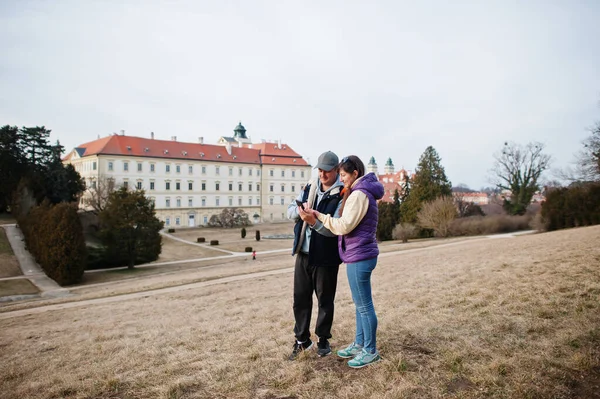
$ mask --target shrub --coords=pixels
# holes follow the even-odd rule
[[[446,237],[451,233],[449,229],[451,222],[457,217],[457,211],[452,198],[448,196],[444,196],[423,204],[422,208],[417,215],[418,224],[423,228],[430,229],[434,231],[437,236]]]
[[[106,206],[99,216],[101,227],[99,234],[102,243],[107,249],[111,256],[127,260],[128,267],[133,268],[140,258],[150,261],[158,259],[162,249],[160,232],[165,224],[155,216],[154,204],[145,196],[144,190],[129,191],[125,187],[111,193]],[[168,230],[174,232],[174,228]]]
[[[494,215],[490,216],[477,216],[455,219],[450,225],[449,229],[452,236],[466,236],[505,233],[516,231],[529,229],[529,223],[532,217],[528,215],[515,216],[511,215]]]
[[[88,247],[88,257],[86,270],[88,270],[118,268],[128,266],[128,260],[120,254],[115,251],[103,246],[98,247]],[[157,260],[149,253],[138,253],[134,261],[134,265],[145,264]]]
[[[223,227],[228,228],[242,226],[247,226],[251,225],[248,215],[241,209],[237,208],[224,208],[219,215],[212,215],[209,221],[208,225],[211,227]]]
[[[568,188],[562,188],[553,190],[546,196],[546,200],[542,205],[542,217],[548,227],[549,231],[565,228],[600,224],[600,183],[589,183],[585,184],[572,185]]]
[[[175,229],[173,228],[169,228],[168,231],[168,233],[175,233]]]
[[[198,243],[203,243],[207,240],[203,237],[198,237],[197,240]]]
[[[382,241],[391,240],[393,236],[393,231],[394,227],[398,222],[400,218],[399,207],[393,203],[385,202],[381,201],[378,205],[378,221],[376,234],[377,240]]]
[[[245,252],[252,252],[252,247],[245,247]]]
[[[463,217],[480,216],[485,216],[485,214],[481,207],[477,204],[471,203],[469,203],[464,210]]]
[[[247,233],[245,228],[243,227],[241,230],[241,237],[243,240],[246,236],[246,232]]]
[[[87,254],[82,226],[75,207],[66,203],[62,203],[52,206],[46,201],[40,206],[32,208],[29,214],[18,221],[24,234],[27,247],[47,275],[61,285],[67,285],[76,283],[80,281],[86,268]]]
[[[211,240],[210,243],[211,246],[214,246],[219,245],[219,241],[217,240]]]
[[[407,223],[401,223],[397,224],[393,230],[392,235],[393,239],[400,240],[404,243],[408,242],[408,240],[415,237],[418,233],[418,229],[415,225]]]
[[[260,241],[260,231],[258,230],[256,230],[255,237],[256,241]]]
[[[530,227],[535,230],[540,232],[547,231],[548,227],[548,223],[543,219],[541,212],[537,212],[531,220],[529,224]]]

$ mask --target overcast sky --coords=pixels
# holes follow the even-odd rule
[[[440,155],[447,174],[453,184],[465,183],[473,189],[489,185],[488,171],[504,141],[542,141],[554,159],[553,167],[566,167],[589,133],[586,129],[600,118],[600,1],[593,1],[326,1],[84,1],[54,1],[0,0],[0,124],[27,126],[46,125],[67,149],[123,129],[129,135],[148,137],[153,130],[157,138],[196,142],[200,135],[210,144],[222,136],[232,136],[234,127],[241,120],[252,140],[282,140],[315,165],[319,153],[329,149],[341,156],[355,153],[366,162],[374,155],[381,171],[389,156],[397,167],[413,170],[426,147],[432,145]]]

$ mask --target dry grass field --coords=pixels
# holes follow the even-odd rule
[[[446,245],[383,253],[373,276],[374,301],[379,318],[378,345],[384,361],[363,369],[351,370],[337,357],[318,358],[313,350],[293,363],[287,360],[293,342],[291,301],[292,273],[287,272],[234,281],[222,279],[223,274],[293,266],[288,253],[266,257],[260,265],[243,258],[184,273],[197,273],[197,278],[212,278],[212,284],[178,291],[154,290],[137,297],[109,302],[80,302],[68,309],[34,307],[45,303],[3,309],[0,315],[0,398],[475,398],[600,398],[600,247],[600,226],[511,238],[478,239],[450,242]],[[354,331],[354,311],[344,270],[341,266],[332,344],[336,349],[352,341]]]
[[[0,227],[0,278],[17,276],[22,275],[19,265],[6,236],[4,228]]]
[[[244,252],[245,247],[251,247],[257,251],[263,251],[277,249],[291,249],[293,239],[270,239],[264,237],[279,234],[293,234],[293,228],[294,224],[290,222],[282,223],[268,223],[246,227],[247,235],[243,240],[241,237],[241,228],[209,228],[181,229],[171,235],[194,243],[198,237],[205,237],[207,244],[212,240],[219,240],[219,245],[213,248],[220,249],[236,252]],[[260,231],[261,237],[260,241],[255,241],[255,235],[256,229]]]

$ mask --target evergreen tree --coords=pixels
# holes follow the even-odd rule
[[[49,143],[49,138],[51,131],[42,126],[32,128],[26,127],[20,128],[22,144],[21,149],[32,171],[37,172],[42,171],[45,167],[51,163],[54,153],[54,149]]]
[[[50,145],[48,141],[50,133],[45,127],[21,128],[6,125],[0,129],[0,176],[2,176],[2,183],[0,189],[0,212],[6,211],[8,207],[14,208],[13,199],[21,194],[24,190],[29,192],[38,205],[47,197],[54,204],[61,202],[71,202],[76,200],[85,187],[79,173],[70,165],[65,167],[62,163],[61,156],[65,148],[57,142],[56,145]],[[21,193],[16,192],[21,184]]]
[[[400,221],[400,197],[399,190],[395,188],[393,202],[385,202],[381,201],[378,205],[379,210],[378,215],[378,222],[376,236],[379,241],[384,241],[393,239],[393,231],[395,227]]]
[[[0,128],[0,176],[2,176],[2,182],[0,185],[0,212],[6,212],[12,201],[13,194],[17,188],[20,181],[25,172],[26,166],[26,161],[21,148],[22,144],[21,135],[18,127],[6,125]]]
[[[55,204],[62,202],[72,202],[76,201],[78,197],[85,189],[85,183],[79,174],[71,164],[63,165],[60,155],[64,152],[64,148],[58,141],[51,149],[52,154],[47,165],[46,164],[43,172],[45,185],[45,197]]]
[[[99,215],[102,227],[100,233],[101,240],[109,253],[125,261],[130,269],[141,260],[146,262],[157,259],[161,251],[161,237],[159,233],[164,224],[155,215],[154,205],[145,195],[144,190],[129,191],[123,187],[111,193],[106,207]]]
[[[421,156],[405,200],[400,205],[401,220],[405,223],[415,223],[417,220],[417,215],[422,206],[425,202],[434,200],[440,196],[452,196],[452,188],[451,183],[447,178],[439,156],[433,147],[429,146]]]

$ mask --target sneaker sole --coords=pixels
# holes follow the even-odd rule
[[[338,353],[337,352],[337,356],[343,359],[346,359],[353,358],[357,355],[349,355],[345,356]]]
[[[318,354],[320,353],[316,354],[319,356],[317,357],[323,357],[330,356],[332,353],[332,351],[329,352],[324,354]]]
[[[348,364],[349,367],[356,369],[362,368],[373,364],[378,362],[382,360],[380,356],[379,358],[368,363],[360,365],[352,365]]]

